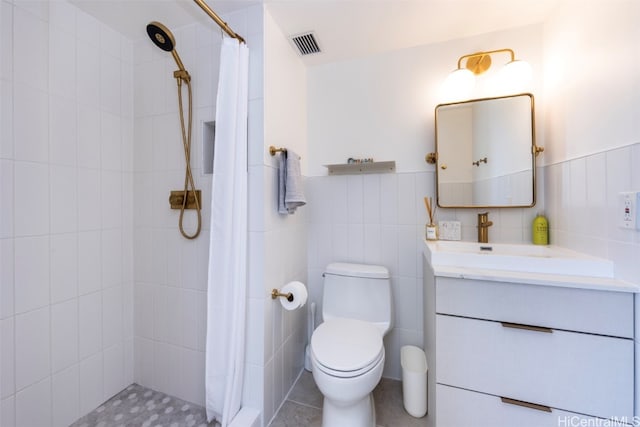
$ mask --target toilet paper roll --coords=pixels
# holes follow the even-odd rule
[[[308,293],[306,288],[304,284],[298,281],[293,281],[288,283],[280,289],[280,292],[284,294],[291,293],[293,297],[293,301],[290,301],[286,298],[280,298],[280,302],[285,310],[294,310],[299,308],[303,306],[306,302],[308,297]]]

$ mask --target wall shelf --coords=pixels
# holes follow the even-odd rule
[[[380,173],[391,173],[395,172],[395,161],[384,161],[380,162],[355,163],[345,164],[340,164],[324,165],[328,170],[329,175],[365,174]]]

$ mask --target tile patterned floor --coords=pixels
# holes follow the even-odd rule
[[[321,427],[321,412],[323,398],[314,381],[311,373],[304,370],[287,399],[271,422],[270,427]],[[423,427],[427,425],[426,417],[417,419],[409,415],[404,409],[402,399],[402,386],[400,381],[383,378],[374,391],[374,397],[378,427]]]
[[[132,384],[90,413],[74,423],[69,427],[215,427],[215,423],[207,424],[205,411],[203,407],[167,395],[136,384]],[[314,381],[311,373],[304,370],[288,397],[271,423],[269,427],[321,427],[323,398]],[[418,419],[409,415],[403,408],[401,382],[383,378],[374,391],[378,427],[423,427],[427,425],[425,417]]]
[[[69,427],[214,427],[215,423],[207,424],[205,408],[141,386],[137,384],[133,384],[104,403],[92,412],[75,422]]]

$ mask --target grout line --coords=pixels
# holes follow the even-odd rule
[[[296,401],[297,400],[288,399],[284,401],[290,402],[297,405],[302,406],[309,408],[320,410],[322,410],[323,409],[312,405]]]

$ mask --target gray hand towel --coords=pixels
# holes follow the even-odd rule
[[[282,214],[293,214],[298,207],[306,204],[306,200],[303,193],[303,182],[300,165],[300,157],[295,153],[289,150],[280,155],[279,164],[279,177],[278,212]]]

